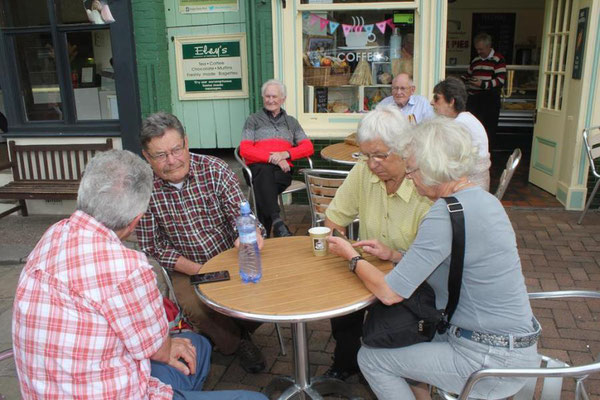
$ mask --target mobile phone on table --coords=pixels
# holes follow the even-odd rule
[[[342,232],[337,229],[334,228],[333,231],[333,236],[342,238],[343,239],[347,241],[347,242],[351,242]]]
[[[352,241],[341,232],[337,229],[334,228],[332,232],[332,234],[333,236],[341,238],[350,243],[352,243]],[[357,247],[355,248],[357,252],[362,255],[363,253],[362,249],[359,247]]]
[[[190,275],[190,285],[194,285],[206,283],[223,281],[230,280],[230,276],[229,271],[225,270],[220,271]]]

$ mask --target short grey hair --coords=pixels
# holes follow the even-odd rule
[[[491,46],[492,42],[492,37],[488,34],[484,32],[480,32],[482,33],[479,33],[474,37],[473,42],[475,44],[480,43],[480,42],[488,46]]]
[[[472,138],[466,127],[452,119],[440,116],[420,124],[414,128],[412,141],[405,152],[404,157],[414,157],[416,165],[419,169],[425,185],[432,186],[457,180],[470,175],[478,158],[477,149],[472,143]]]
[[[148,206],[152,190],[153,175],[150,165],[136,155],[126,150],[110,150],[95,155],[86,166],[78,191],[77,204],[77,209],[91,216],[111,230],[116,231],[126,227],[140,214],[145,212]]]
[[[449,103],[454,99],[454,103],[453,107],[456,112],[460,113],[466,110],[466,104],[468,96],[465,85],[461,80],[455,77],[451,76],[438,83],[434,86],[433,93],[440,95],[440,94],[444,97],[445,101]]]
[[[365,142],[375,140],[380,140],[395,153],[402,154],[405,148],[411,140],[411,136],[409,131],[411,126],[407,119],[395,104],[391,105],[378,107],[374,110],[367,113],[358,125],[357,140],[359,144]]]
[[[287,96],[287,92],[286,87],[284,83],[278,80],[274,79],[270,79],[264,83],[263,84],[261,88],[261,96],[264,96],[266,90],[268,86],[272,85],[276,85],[279,89],[282,96],[282,97],[286,97]]]
[[[174,115],[163,111],[158,112],[150,115],[142,121],[142,126],[140,134],[140,138],[141,144],[144,150],[147,150],[148,143],[155,137],[162,137],[167,130],[174,130],[178,132],[183,140],[186,135],[183,126],[178,118]]]

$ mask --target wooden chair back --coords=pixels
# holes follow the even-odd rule
[[[338,189],[344,181],[348,174],[348,171],[321,169],[302,169],[307,187],[310,208],[311,212],[312,226],[316,226],[322,223],[325,219],[325,211],[335,195]]]

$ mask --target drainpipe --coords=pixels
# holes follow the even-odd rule
[[[249,103],[250,109],[250,113],[254,113],[259,108],[257,94],[257,87],[260,78],[259,73],[259,66],[260,64],[255,50],[257,47],[257,27],[255,4],[254,2],[247,2],[246,12],[247,22],[247,29],[246,30],[249,36],[248,44],[249,76],[249,93],[250,99]]]

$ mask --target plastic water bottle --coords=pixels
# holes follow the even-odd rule
[[[258,282],[262,276],[262,268],[260,252],[257,242],[256,221],[255,217],[251,213],[249,202],[242,202],[240,207],[241,215],[237,218],[236,223],[239,235],[240,242],[238,255],[239,271],[242,281],[247,282]]]

